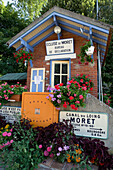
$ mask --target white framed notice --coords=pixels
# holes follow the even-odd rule
[[[68,120],[70,120],[72,125],[73,125],[74,129],[74,131],[75,135],[79,136],[90,137],[102,139],[107,139],[108,137],[108,114],[106,113],[84,112],[67,111],[60,111],[59,117],[59,121],[63,122],[63,119]]]
[[[50,41],[46,41],[46,51],[47,55],[54,55],[65,54],[74,53],[74,47],[73,38],[69,38],[67,39],[63,39]]]

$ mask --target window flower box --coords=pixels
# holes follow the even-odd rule
[[[22,95],[18,94],[15,94],[11,96],[9,100],[15,100],[17,102],[22,101]]]

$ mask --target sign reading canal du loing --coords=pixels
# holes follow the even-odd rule
[[[74,47],[73,38],[70,38],[68,39],[55,40],[51,41],[46,41],[46,51],[47,55],[52,55],[65,54],[74,53]]]
[[[60,116],[59,114],[60,121],[63,121],[63,119],[68,120],[70,120],[72,125],[73,125],[74,129],[74,133],[78,136],[91,137],[102,139],[107,139],[108,137],[108,114],[106,113],[97,113],[93,112],[95,113],[89,112],[81,112],[65,111],[60,111]]]

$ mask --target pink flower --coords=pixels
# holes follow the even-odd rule
[[[7,132],[7,136],[11,137],[9,136],[11,136],[11,132],[9,132],[8,134]]]
[[[42,147],[42,145],[39,145],[40,150]]]
[[[13,130],[14,129],[10,129],[11,133]]]
[[[47,147],[47,151],[50,152],[51,152],[51,147]]]
[[[24,89],[27,89],[27,86],[24,86]]]
[[[0,96],[1,99],[3,97],[1,96]]]
[[[83,83],[83,79],[81,79],[80,82]]]
[[[76,94],[74,94],[74,97],[76,97]]]
[[[10,94],[11,94],[15,93],[11,91]]]
[[[49,154],[49,152],[45,150],[44,152],[44,156],[48,156]]]
[[[1,102],[0,104],[1,106]]]
[[[15,86],[13,85],[9,86],[12,88]]]
[[[5,97],[5,100],[8,100],[8,97]]]
[[[55,155],[60,156],[60,152]]]
[[[86,87],[82,87],[82,90],[86,91],[88,89]]]
[[[81,95],[79,95],[79,99],[83,99],[83,96]]]
[[[10,144],[9,140],[6,144],[5,142],[5,146],[10,145]]]
[[[79,101],[74,102],[78,104],[81,102]]]
[[[53,158],[54,156],[54,154],[52,152],[49,156],[51,157],[49,158]]]
[[[3,93],[6,93],[6,90],[4,90]]]
[[[7,136],[7,132],[3,132],[2,136]]]
[[[19,84],[19,82],[16,83]]]
[[[61,153],[62,149],[60,146],[58,149]]]
[[[10,144],[13,143],[13,140],[10,140]]]

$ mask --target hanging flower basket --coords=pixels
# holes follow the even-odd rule
[[[80,63],[89,62],[93,63],[94,61],[91,57],[91,56],[94,52],[94,46],[91,46],[91,44],[90,40],[87,40],[80,48],[80,54],[78,56],[82,59],[80,61],[82,62]]]
[[[32,55],[33,57],[32,53],[26,51],[22,49],[18,50],[16,53],[12,53],[14,54],[14,58],[15,58],[17,63],[25,63],[31,60],[32,60]]]
[[[91,54],[92,56],[94,52],[94,48],[96,47],[92,46],[90,47],[88,47],[87,51],[86,49],[86,54],[90,56]]]

